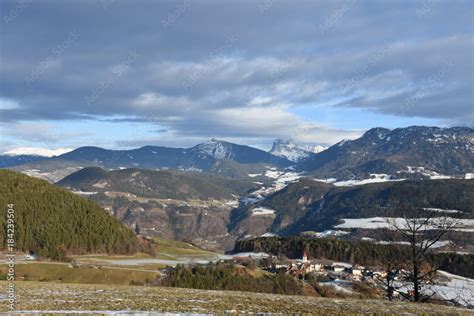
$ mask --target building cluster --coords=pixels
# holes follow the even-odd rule
[[[301,259],[295,259],[273,265],[270,269],[275,270],[285,269],[286,273],[300,278],[309,273],[313,273],[324,276],[331,276],[339,278],[348,278],[361,280],[369,270],[362,266],[358,265],[352,265],[344,263],[334,262],[327,260],[309,260],[307,252],[305,251]]]
[[[385,279],[387,275],[387,271],[365,267],[357,264],[353,265],[347,263],[335,262],[329,260],[317,259],[310,260],[306,251],[305,250],[301,259],[292,259],[280,260],[273,257],[264,259],[260,258],[244,257],[234,257],[234,263],[248,264],[251,262],[263,269],[272,272],[276,272],[283,271],[288,274],[302,279],[306,274],[313,273],[329,279],[334,279],[354,281],[362,281],[362,280],[370,282],[376,279]],[[396,280],[399,272],[398,271],[391,277]]]

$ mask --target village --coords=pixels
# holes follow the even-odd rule
[[[296,278],[303,281],[310,276],[320,280],[320,285],[325,286],[331,286],[338,292],[345,294],[351,294],[352,285],[356,282],[362,282],[368,285],[386,292],[386,287],[382,285],[387,282],[394,282],[401,281],[407,276],[409,272],[404,270],[398,270],[388,271],[378,267],[367,267],[357,264],[353,264],[323,259],[310,259],[308,251],[304,250],[300,259],[294,259],[280,258],[261,253],[253,253],[238,254],[233,257],[231,261],[235,264],[240,264],[246,266],[254,266],[271,273],[283,272]],[[398,292],[392,291],[391,295],[394,297],[400,296]]]

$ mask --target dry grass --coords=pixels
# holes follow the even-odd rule
[[[426,304],[415,304],[396,302],[392,303],[382,300],[332,299],[301,296],[287,296],[256,293],[212,291],[172,288],[164,288],[133,286],[94,285],[78,284],[59,284],[35,282],[16,282],[16,291],[18,298],[17,310],[55,310],[94,311],[117,310],[167,312],[220,313],[234,311],[238,313],[256,313],[260,312],[292,314],[296,313],[317,315],[366,314],[379,315],[400,314],[404,313],[422,315],[472,315],[470,311],[456,308]],[[8,312],[6,303],[2,302],[0,306],[0,312]],[[5,289],[6,283],[1,281],[0,288]]]

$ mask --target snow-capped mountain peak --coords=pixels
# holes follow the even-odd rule
[[[323,151],[327,149],[328,147],[323,146],[319,145],[315,145],[311,146],[309,145],[305,145],[307,146],[301,147],[305,150],[314,153],[318,153]]]
[[[296,144],[292,139],[286,140],[280,139],[276,139],[273,143],[270,153],[276,156],[283,157],[294,162],[296,162],[300,160],[308,157],[315,153],[319,152],[325,149],[324,147],[320,146],[309,146],[301,147]]]
[[[68,148],[46,149],[45,148],[25,147],[20,147],[4,152],[3,155],[12,156],[16,156],[27,155],[32,156],[51,157],[58,156],[65,153],[72,151],[74,149]]]
[[[198,151],[206,155],[214,157],[216,159],[232,158],[233,154],[232,148],[232,144],[228,143],[213,138],[205,143],[200,144],[195,147]]]

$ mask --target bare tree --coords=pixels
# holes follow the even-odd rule
[[[439,268],[429,263],[428,257],[432,250],[433,246],[458,225],[459,219],[446,216],[443,213],[436,210],[432,210],[410,206],[404,206],[402,210],[402,217],[387,219],[389,225],[399,232],[403,240],[408,243],[410,259],[407,263],[408,272],[406,279],[413,283],[413,289],[409,296],[413,301],[417,302],[428,299],[430,297],[421,297],[420,291],[422,284],[430,281],[432,277]]]
[[[404,296],[404,293],[400,290],[401,286],[396,282],[396,278],[401,274],[402,268],[407,265],[401,260],[389,260],[385,263],[384,270],[384,274],[376,275],[375,278],[385,289],[387,299],[391,301],[393,298],[396,291],[399,294]]]

